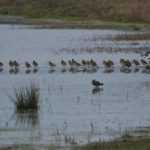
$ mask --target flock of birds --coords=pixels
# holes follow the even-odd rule
[[[77,60],[72,59],[68,61],[64,61],[63,58],[60,63],[64,70],[66,66],[69,65],[70,69],[70,71],[73,71],[80,67],[84,68],[85,69],[90,68],[94,69],[99,67],[96,61],[92,60],[94,59],[88,60],[82,59],[82,61],[81,62],[75,61]],[[135,68],[142,67],[146,70],[150,71],[150,61],[147,61],[143,59],[138,60],[134,59],[131,61],[123,59],[120,59],[119,64],[120,62],[121,68],[122,68],[126,70],[127,68],[127,71],[130,67],[134,66]],[[26,69],[26,73],[28,73],[32,70],[30,69],[33,68],[33,71],[36,72],[38,71],[39,65],[34,59],[32,62],[32,63],[27,62],[26,61],[24,65]],[[11,60],[9,61],[10,73],[17,73],[19,70],[20,64],[15,60]],[[115,65],[113,61],[110,59],[108,60],[103,60],[103,62],[102,62],[106,70],[111,70],[114,66]],[[99,92],[100,90],[99,86],[103,86],[103,83],[100,82],[95,80],[92,80],[92,85],[94,86],[93,93]],[[51,61],[48,61],[47,65],[48,65],[51,70],[57,65]],[[4,65],[1,61],[0,64],[0,73],[3,69]],[[148,60],[150,57],[150,55],[149,57]]]
[[[87,60],[83,59],[79,62],[74,59],[73,59],[66,61],[65,61],[62,59],[60,63],[60,64],[63,68],[64,72],[67,66],[69,67],[69,71],[75,71],[79,68],[82,68],[86,70],[86,69],[90,68],[95,69],[93,68],[97,68],[101,67],[97,64],[97,62],[92,59],[91,60]],[[141,67],[147,70],[150,70],[150,61],[142,59],[138,60],[134,59],[132,61],[123,59],[120,59],[120,62],[121,68],[128,69],[133,66],[136,68]],[[37,61],[33,60],[32,63],[26,62],[25,61],[24,66],[26,69],[27,73],[31,71],[32,68],[35,72],[38,71],[39,67],[39,63],[38,65]],[[9,62],[10,72],[13,73],[17,72],[19,70],[20,64],[15,60],[10,60]],[[107,60],[103,60],[103,62],[102,62],[106,70],[110,70],[115,67],[113,66],[115,65],[113,61],[111,59]],[[54,70],[54,69],[56,66],[56,64],[51,61],[48,61],[47,64],[50,70]],[[2,72],[4,68],[4,66],[3,62],[0,62],[0,72]]]

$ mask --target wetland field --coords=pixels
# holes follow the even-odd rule
[[[39,145],[70,148],[73,146],[88,144],[93,142],[108,141],[118,138],[125,134],[135,131],[140,134],[140,129],[150,127],[150,70],[148,56],[150,52],[150,33],[147,31],[117,30],[101,29],[97,30],[79,29],[46,29],[34,28],[34,26],[14,25],[0,24],[0,89],[0,147],[5,147],[15,145],[34,145],[35,149],[42,149]],[[39,104],[38,111],[33,112],[29,111],[21,113],[15,111],[15,106],[10,97],[14,95],[14,87],[19,87],[21,85],[28,87],[33,81],[39,91]],[[93,78],[105,84],[99,88],[93,87],[92,82]],[[131,63],[131,67],[120,65],[120,59],[129,60]],[[103,61],[112,60],[114,65],[110,67],[104,66]],[[89,64],[84,66],[81,60],[95,61],[96,65]],[[15,61],[20,65],[14,67],[10,65],[10,60]],[[139,66],[132,63],[133,59],[138,60]],[[61,64],[62,58],[66,62],[66,66]],[[38,65],[32,65],[33,60],[37,61]],[[80,64],[68,63],[74,60]],[[145,60],[147,64],[142,63],[141,59]],[[49,65],[51,61],[55,65]],[[28,62],[31,66],[27,65]]]

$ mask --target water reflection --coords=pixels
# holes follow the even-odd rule
[[[141,73],[150,74],[150,69],[145,69],[145,68],[141,70]]]
[[[100,72],[109,74],[120,71],[122,73],[139,73],[150,74],[150,69],[148,69],[144,67],[130,67],[132,68],[124,67],[119,67],[119,69],[118,71],[118,67],[114,68],[111,68],[107,69],[109,68],[98,67],[100,68],[96,67],[67,67],[69,68],[65,67],[67,68],[61,68],[61,70],[58,69],[60,68],[52,69],[52,68],[48,70],[47,69],[43,69],[42,72],[43,73],[48,71],[48,73],[55,73],[60,71],[60,73],[70,73],[74,74],[79,73],[85,73],[90,74],[95,73],[99,71]],[[16,68],[10,68],[8,71],[9,74],[19,74],[22,69]],[[25,74],[30,74],[31,72],[35,74],[36,73],[40,70],[37,68],[33,68],[33,70],[31,69],[27,69],[23,70]],[[3,74],[4,69],[2,68],[0,68],[0,72],[2,72]]]
[[[26,110],[24,111],[16,111],[14,115],[15,115],[16,120],[16,124],[20,126],[23,126],[27,128],[33,127],[34,128],[38,126],[39,122],[39,112],[34,110],[35,111],[31,110]]]
[[[114,69],[106,69],[102,72],[105,73],[113,73],[114,71]]]
[[[127,73],[131,73],[132,71],[132,69],[124,67],[121,67],[120,70],[120,72]]]
[[[77,73],[82,71],[77,67],[70,67],[69,70],[69,72],[73,73]]]
[[[134,68],[133,71],[135,73],[139,72],[140,69],[138,68]]]
[[[12,67],[9,71],[9,74],[18,74],[19,72],[19,68],[15,68],[13,70]]]
[[[0,72],[4,71],[3,70],[3,68],[0,68]]]
[[[9,71],[10,74],[14,73],[14,71],[15,70],[11,69]]]
[[[82,70],[83,73],[87,72],[87,68],[84,67]]]
[[[18,68],[14,68],[14,74],[15,74],[19,73],[19,69]]]
[[[38,71],[37,67],[36,69],[35,67],[33,70],[33,73],[37,73]]]
[[[92,93],[95,94],[101,92],[99,91],[103,91],[103,88],[97,87],[95,87],[92,89]]]
[[[53,69],[49,69],[48,73],[49,71],[49,73],[53,73],[57,70]]]
[[[64,68],[60,71],[63,73],[64,73],[68,70],[65,68]]]
[[[32,71],[28,69],[24,71],[26,72],[24,73],[28,74]]]

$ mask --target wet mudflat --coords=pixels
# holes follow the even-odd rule
[[[0,99],[1,103],[0,108],[0,145],[23,144],[56,144],[60,145],[77,144],[83,144],[96,141],[109,140],[113,138],[118,137],[123,133],[139,127],[150,126],[149,108],[150,104],[149,98],[150,82],[150,71],[141,64],[138,67],[133,65],[131,67],[123,70],[119,62],[121,58],[130,60],[135,59],[140,61],[141,58],[149,62],[146,58],[150,49],[149,44],[150,40],[118,40],[108,40],[108,37],[117,35],[128,34],[132,31],[102,30],[84,30],[54,29],[36,29],[22,26],[6,25],[0,25],[0,60],[5,65],[1,67],[0,78]],[[40,92],[40,106],[38,112],[16,113],[14,105],[10,99],[9,95],[14,95],[13,87],[22,84],[27,86],[33,81],[38,85]],[[96,67],[87,66],[87,67],[80,66],[72,68],[68,63],[69,59],[74,59],[79,62],[83,59],[88,60],[93,59],[99,65]],[[114,62],[114,66],[110,69],[105,69],[102,61],[110,59]],[[105,84],[99,89],[95,89],[90,82],[95,79]],[[38,67],[26,68],[25,62],[32,63],[33,59],[38,62]],[[16,60],[19,64],[16,70],[8,65],[10,60]],[[50,59],[57,66],[51,67],[47,64]],[[68,64],[63,67],[60,62],[63,58]]]

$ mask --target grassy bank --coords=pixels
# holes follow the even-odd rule
[[[92,143],[82,146],[78,146],[73,149],[74,150],[150,150],[150,129],[149,127],[145,127],[143,128],[137,128],[137,129],[124,134],[122,137],[114,139],[114,140],[106,142],[100,142]]]
[[[41,149],[46,150],[83,150],[150,150],[150,128],[148,127],[144,127],[146,128],[140,128],[132,131],[126,134],[119,138],[117,138],[111,141],[105,141],[93,143],[91,143],[84,145],[80,146],[80,145],[65,146],[53,145],[49,145],[37,144],[33,145],[27,144],[15,145],[3,147],[0,148],[0,150],[30,150],[34,149],[39,150]]]
[[[47,18],[56,19],[77,20],[87,20],[85,21],[94,20],[114,21],[125,22],[138,22],[150,23],[150,1],[148,0],[125,0],[127,1],[121,0],[37,0],[20,0],[22,1],[14,0],[0,0],[0,14],[3,15],[12,15],[23,16],[31,18]]]
[[[36,145],[17,145],[6,147],[0,148],[0,150],[31,150],[35,149],[52,150],[61,150],[65,149],[72,150],[149,150],[150,148],[150,139],[148,138],[149,139],[139,138],[127,137],[122,140],[117,140],[109,142],[105,142],[89,144],[83,146],[69,147],[71,148],[67,147],[52,146]]]
[[[109,142],[98,143],[92,144],[91,144],[84,146],[73,149],[76,150],[149,150],[150,148],[150,139],[136,139],[136,140],[120,141],[121,142],[115,141],[107,143]]]
[[[0,16],[0,24],[9,24],[30,25],[34,25],[34,28],[40,28],[61,29],[114,29],[121,30],[119,29],[128,30],[149,30],[150,28],[150,24],[146,23],[128,23],[109,21],[104,21],[96,20],[98,21],[91,20],[87,21],[83,20],[67,20],[63,18],[64,19],[54,19],[46,18],[48,19],[34,18],[30,18],[14,16],[4,15],[5,16]]]

